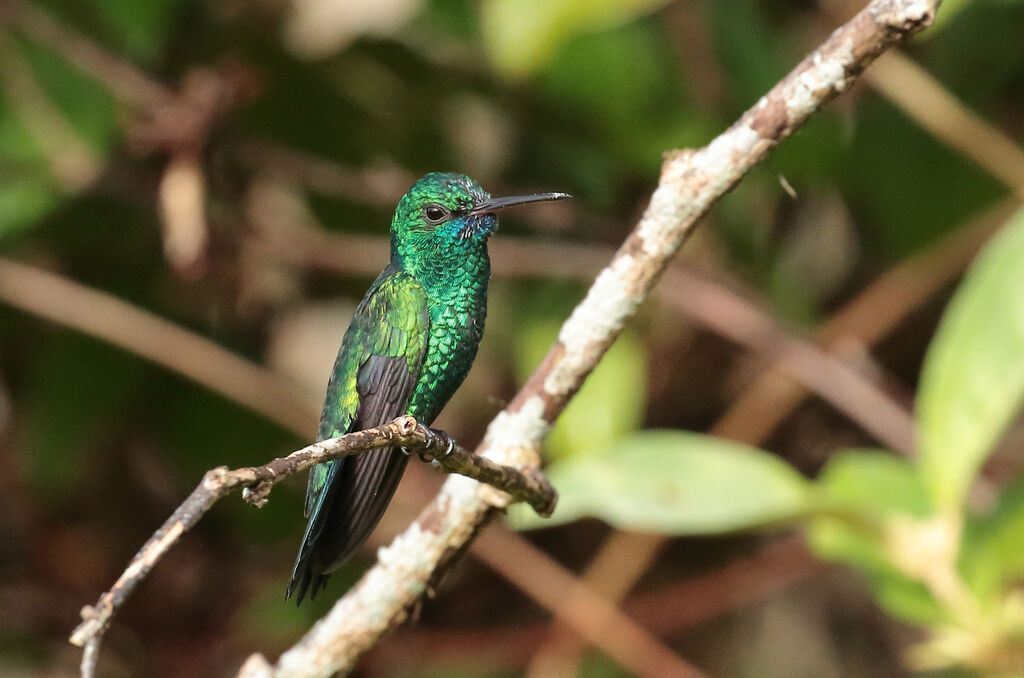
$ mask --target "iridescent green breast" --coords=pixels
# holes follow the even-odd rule
[[[420,279],[427,291],[430,329],[426,354],[409,407],[409,413],[426,423],[432,422],[467,375],[474,359],[483,333],[486,314],[486,299],[489,276],[489,260],[485,250],[481,248],[469,251],[457,270],[447,270],[445,285],[433,285],[431,280]]]

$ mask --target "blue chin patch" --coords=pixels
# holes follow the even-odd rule
[[[481,215],[468,215],[459,219],[459,224],[458,237],[463,240],[474,239],[490,236],[497,228],[498,222],[497,217],[492,214],[485,214]]]

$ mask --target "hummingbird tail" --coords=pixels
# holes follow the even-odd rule
[[[286,592],[286,600],[290,599],[294,593],[296,596],[296,604],[300,606],[308,591],[310,601],[313,600],[317,594],[325,585],[330,575],[328,574],[314,574],[308,567],[304,567],[299,573],[294,573]]]
[[[328,474],[326,491],[322,493],[312,511],[293,570],[286,598],[297,595],[297,605],[301,603],[307,591],[311,600],[324,587],[329,575],[351,557],[364,543],[383,515],[395,491],[409,458],[396,448],[361,454],[327,463],[332,464]]]

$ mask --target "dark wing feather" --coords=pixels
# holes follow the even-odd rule
[[[375,284],[365,302],[360,305],[343,345],[332,381],[341,378],[358,393],[358,405],[345,430],[352,431],[378,426],[404,414],[417,380],[425,351],[429,328],[425,292],[409,277],[400,273]],[[319,465],[311,473],[306,510],[310,518],[296,562],[288,594],[297,593],[300,604],[308,588],[311,599],[324,584],[329,573],[338,567],[360,547],[380,520],[396,489],[408,459],[400,450],[388,449],[353,456]],[[328,401],[325,405],[324,422],[333,420],[330,387]],[[359,357],[353,360],[350,335],[358,335]],[[330,437],[337,434],[322,422],[320,438]]]

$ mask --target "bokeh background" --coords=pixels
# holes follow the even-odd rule
[[[577,199],[507,214],[491,248],[495,268],[487,330],[474,370],[437,423],[469,447],[539,361],[591,278],[633,226],[657,180],[663,151],[708,143],[859,6],[835,0],[484,0],[6,1],[0,13],[0,676],[73,676],[80,652],[65,641],[83,604],[92,603],[210,466],[258,464],[301,446],[313,436],[327,374],[352,310],[385,260],[391,209],[415,177],[433,169],[466,172],[495,194],[567,190]],[[765,448],[812,478],[839,447],[901,446],[924,355],[943,308],[972,256],[1024,195],[1024,4],[1016,0],[946,0],[937,26],[886,58],[722,199],[685,247],[675,270],[603,362],[548,443],[549,460],[573,459],[641,427],[710,432]],[[452,571],[418,615],[367,655],[358,676],[629,676],[600,649],[577,647],[545,608],[568,604],[537,582],[551,560],[588,579],[663,643],[714,677],[910,676],[906,650],[924,637],[921,628],[882,612],[863,574],[817,560],[798,536],[774,529],[734,535],[660,537],[617,529],[591,518],[515,536],[502,525]],[[224,676],[255,650],[274,656],[295,641],[372,561],[373,549],[401,530],[443,480],[426,466],[413,463],[394,506],[362,555],[334,576],[324,596],[298,609],[282,598],[302,528],[302,478],[281,485],[261,511],[230,496],[153,571],[108,633],[99,669],[108,676]],[[772,366],[782,355],[827,393],[830,380],[814,359],[843,362],[897,406],[895,411],[842,412],[843,393],[808,395]],[[1019,432],[988,467],[991,483],[1008,483],[1021,457]]]

